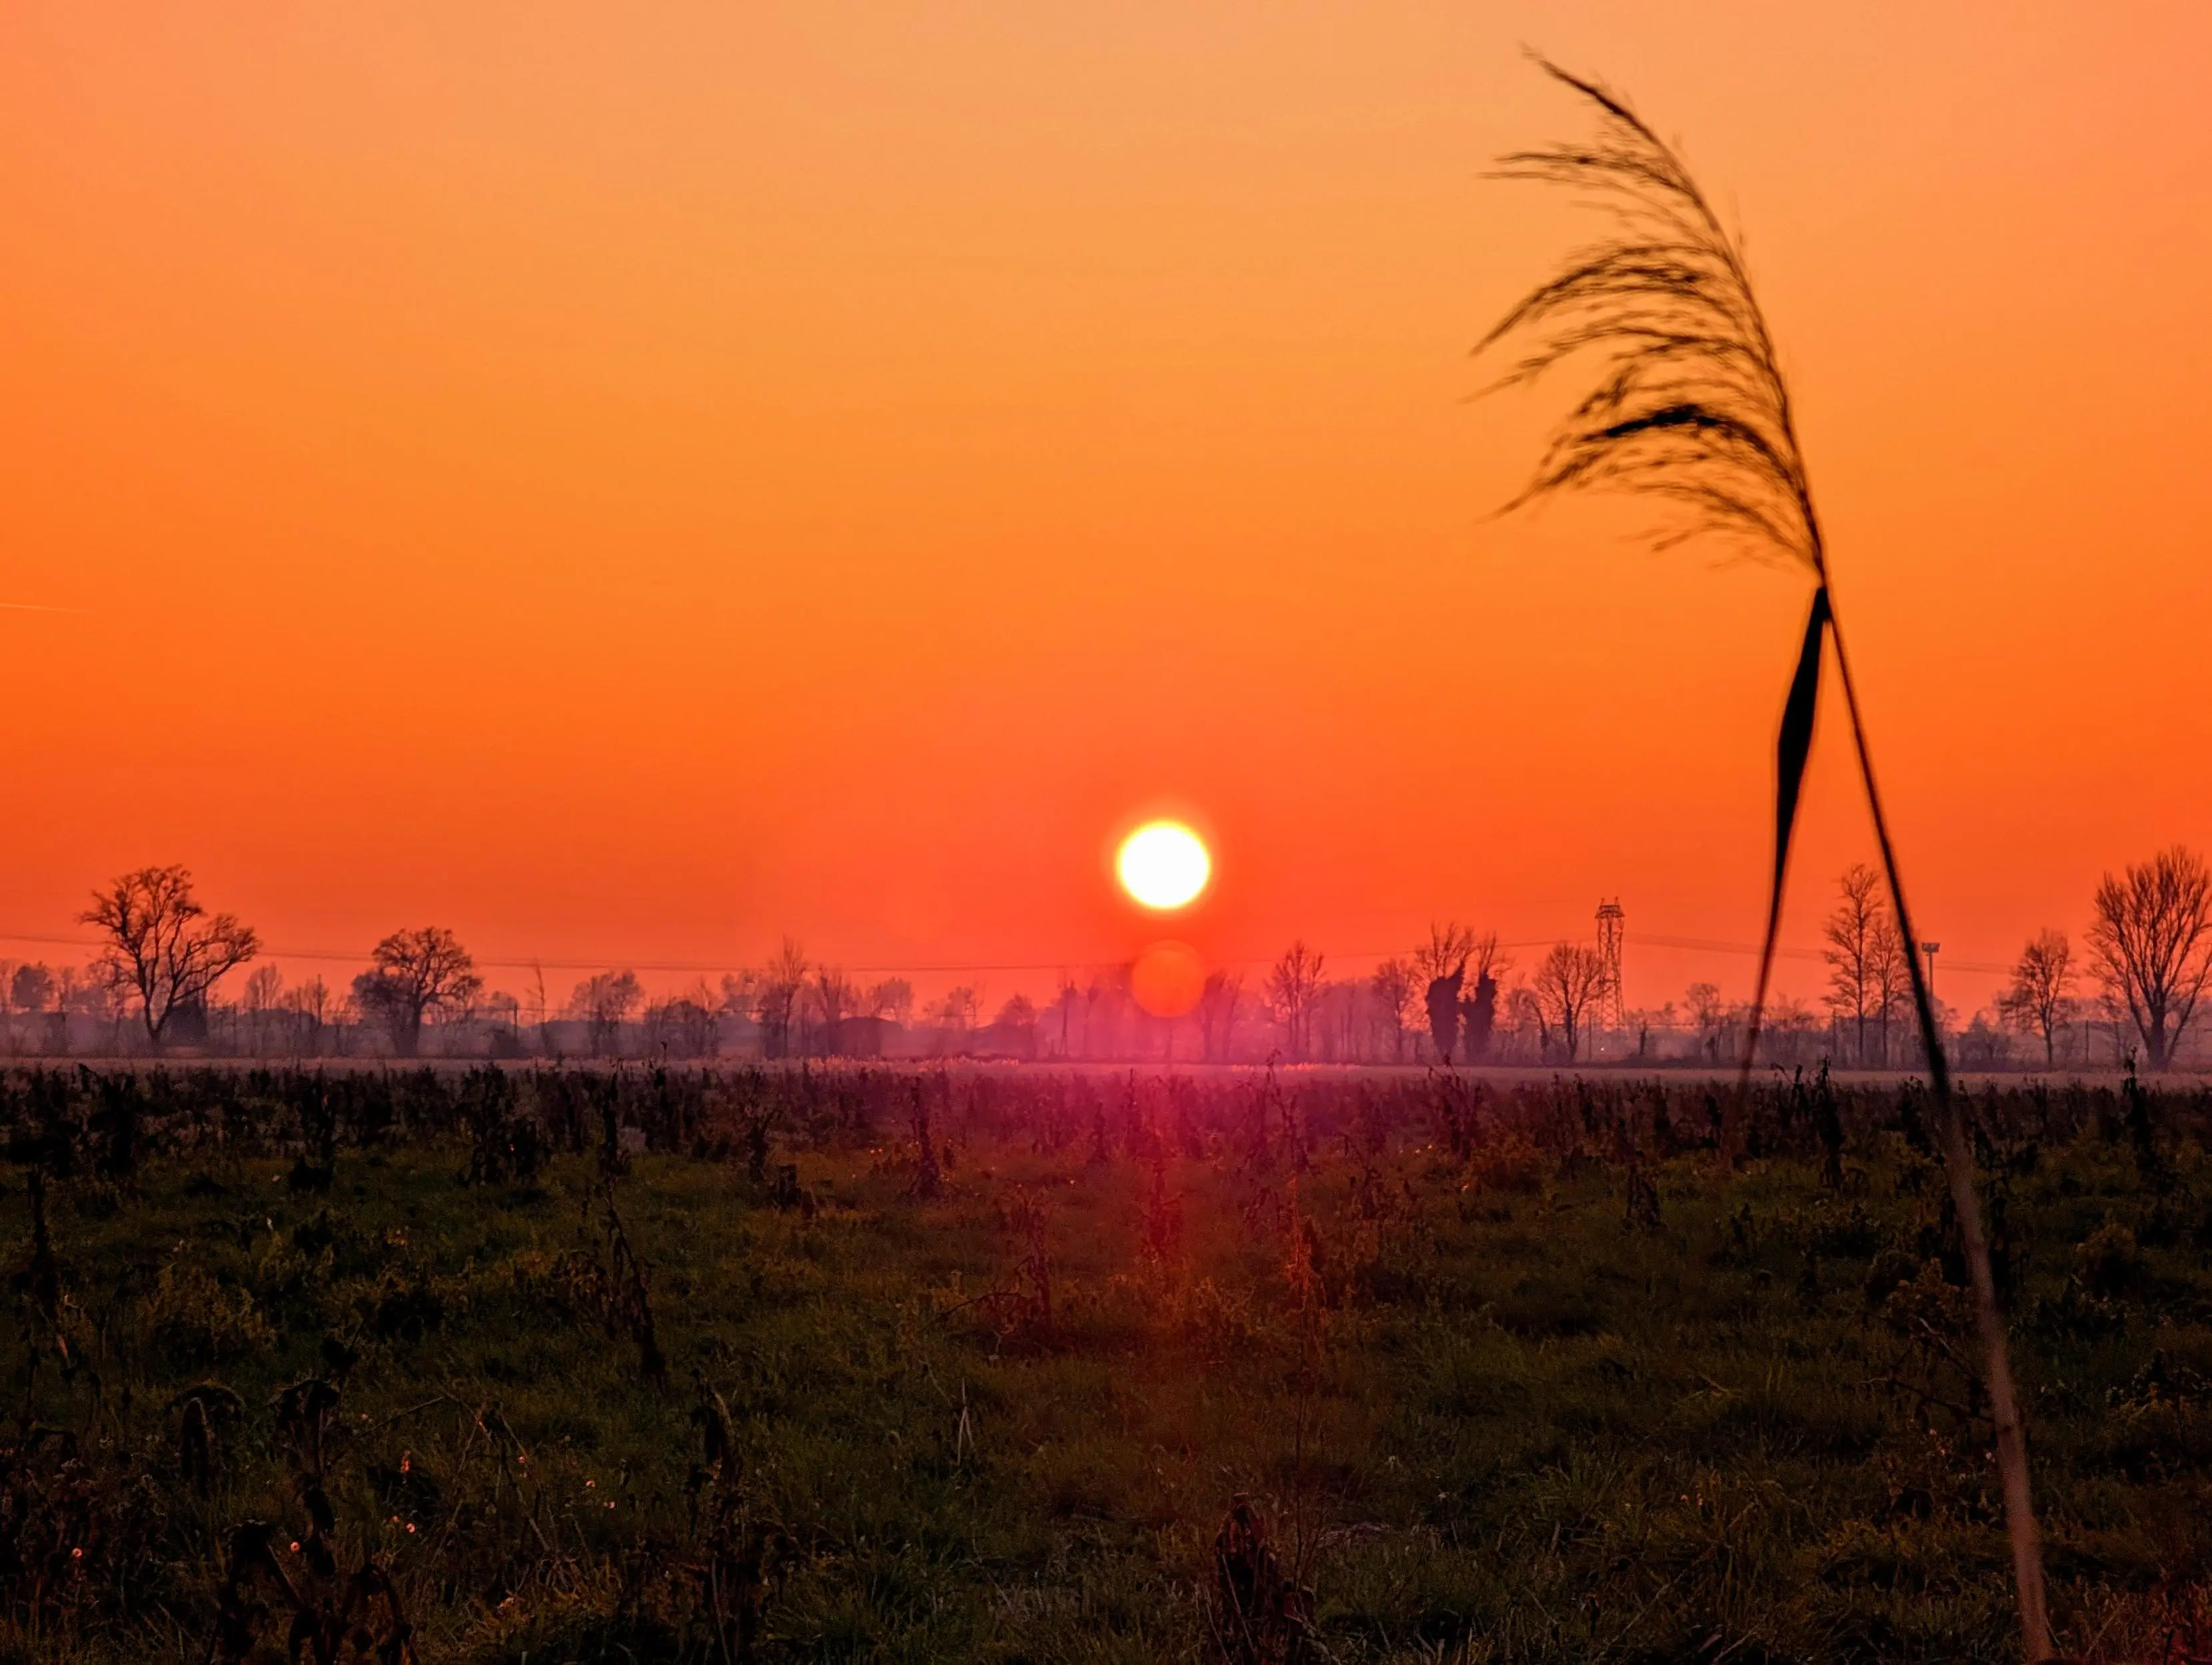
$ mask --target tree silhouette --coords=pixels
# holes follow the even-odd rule
[[[1864,863],[1855,863],[1838,879],[1839,901],[1822,928],[1827,945],[1822,953],[1831,969],[1829,1005],[1840,1016],[1849,1016],[1855,1023],[1856,1062],[1865,1064],[1867,1020],[1877,1004],[1878,962],[1886,915],[1879,893],[1880,876]]]
[[[427,1016],[466,1005],[483,987],[471,958],[450,929],[428,926],[392,933],[373,950],[371,969],[354,979],[354,997],[364,1014],[374,1014],[386,1024],[397,1054],[406,1058],[418,1054],[422,1026]]]
[[[2095,917],[2088,935],[2094,966],[2116,1005],[2123,1006],[2144,1044],[2149,1069],[2166,1069],[2212,974],[2212,871],[2195,852],[2177,845],[2142,864],[2130,864],[2121,877],[2105,875],[2094,898]]]
[[[94,893],[94,905],[80,915],[80,922],[98,928],[107,940],[93,964],[96,977],[136,993],[149,1044],[158,1049],[175,1014],[200,1006],[224,974],[252,959],[260,947],[256,934],[228,913],[208,916],[195,897],[190,871],[181,865],[145,868],[118,876],[106,891]]]
[[[1433,977],[1427,984],[1425,1001],[1431,1041],[1439,1061],[1447,1065],[1452,1063],[1461,1030],[1461,991],[1463,983],[1465,968],[1463,961],[1446,974]]]
[[[1601,999],[1608,980],[1606,962],[1595,948],[1561,941],[1554,945],[1532,975],[1532,990],[1544,1019],[1561,1032],[1567,1060],[1571,1063],[1577,1055],[1583,1029],[1589,1020],[1590,1010]]]
[[[2014,969],[2012,984],[1999,998],[2000,1011],[2018,1027],[2039,1032],[2045,1047],[2047,1069],[2055,1063],[2055,1034],[2073,1008],[2072,992],[2076,978],[2071,944],[2063,932],[2046,928],[2026,945]]]
[[[1264,992],[1271,1010],[1284,1029],[1286,1050],[1292,1060],[1300,1061],[1307,1057],[1311,1044],[1312,1014],[1322,993],[1324,957],[1299,939],[1277,960],[1267,978]]]

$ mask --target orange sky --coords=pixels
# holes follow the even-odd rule
[[[1577,130],[1578,113],[1520,58],[1523,41],[1628,89],[1739,218],[1790,366],[1917,910],[1957,960],[2001,961],[2045,923],[2080,929],[2097,872],[2176,839],[2209,845],[2206,388],[2212,12],[2198,6],[872,5],[605,6],[9,6],[0,21],[0,932],[68,936],[88,887],[125,865],[180,860],[278,948],[359,949],[400,923],[448,923],[486,958],[737,964],[790,932],[850,965],[1061,962],[1127,956],[1146,935],[1108,894],[1100,841],[1134,811],[1182,802],[1218,835],[1219,889],[1185,934],[1215,957],[1270,954],[1296,931],[1340,956],[1400,947],[1445,912],[1528,940],[1584,933],[1601,893],[1629,911],[1631,1001],[1656,1002],[1703,975],[1743,993],[1746,961],[1636,945],[1636,933],[1748,941],[1759,927],[1775,722],[1807,594],[1797,575],[1640,551],[1598,504],[1492,521],[1542,439],[1546,398],[1484,402],[1465,351],[1574,230],[1559,205],[1479,176],[1501,148]],[[1823,736],[1789,937],[1811,942],[1828,876],[1869,845],[1833,731]],[[1938,971],[1941,992],[1972,1005],[1990,979]]]

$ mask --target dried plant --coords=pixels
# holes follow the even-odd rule
[[[1247,1495],[1236,1495],[1213,1544],[1213,1579],[1209,1614],[1218,1656],[1227,1665],[1295,1665],[1316,1656],[1311,1621],[1314,1597],[1292,1571],[1285,1569],[1267,1540],[1263,1522]]]
[[[1018,1296],[1015,1304],[1016,1326],[1036,1341],[1049,1342],[1053,1331],[1053,1278],[1045,1232],[1045,1212],[1040,1202],[1025,1190],[1018,1193],[1008,1215],[1009,1226],[1018,1234],[1024,1251],[1018,1274],[1028,1287],[1026,1294]]]
[[[565,1252],[554,1265],[554,1279],[564,1299],[575,1310],[598,1317],[610,1338],[629,1337],[639,1349],[638,1378],[655,1389],[667,1383],[667,1359],[659,1345],[651,1297],[649,1268],[635,1252],[616,1206],[611,1185],[602,1180],[590,1195],[602,1208],[601,1250],[581,1247]]]
[[[1767,924],[1745,1057],[1747,1079],[1768,985],[1797,802],[1812,737],[1824,647],[1831,643],[1900,935],[1915,941],[1832,593],[1830,565],[1784,372],[1741,250],[1678,154],[1615,94],[1539,58],[1542,70],[1596,107],[1598,130],[1590,140],[1511,153],[1502,159],[1497,177],[1567,188],[1606,215],[1607,228],[1508,312],[1477,350],[1526,343],[1501,386],[1528,384],[1565,366],[1595,365],[1596,382],[1561,421],[1529,484],[1509,508],[1566,489],[1609,487],[1659,499],[1668,512],[1651,535],[1660,548],[1709,537],[1744,555],[1804,570],[1816,584],[1778,737],[1775,853]],[[1969,1151],[1922,966],[1909,951],[1906,957],[1953,1192],[1969,1261],[1988,1371],[2027,1658],[2051,1655],[2024,1444]]]
[[[1164,1147],[1155,1151],[1148,1164],[1149,1181],[1142,1226],[1141,1242],[1144,1255],[1150,1263],[1164,1267],[1176,1261],[1181,1251],[1183,1227],[1183,1202],[1181,1195],[1168,1190],[1166,1154]]]
[[[908,1195],[921,1200],[935,1199],[942,1189],[942,1171],[933,1132],[931,1111],[924,1086],[919,1081],[914,1085],[911,1125],[918,1152],[915,1176],[908,1188]]]

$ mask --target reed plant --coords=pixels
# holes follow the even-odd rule
[[[1743,1069],[1748,1077],[1767,992],[1796,813],[1818,707],[1824,650],[1832,651],[1896,919],[1906,943],[1911,987],[1951,1190],[1968,1260],[2006,1506],[2026,1657],[2039,1662],[2051,1652],[2024,1435],[1961,1106],[1954,1090],[1881,794],[1835,597],[1830,559],[1784,372],[1738,238],[1723,225],[1684,160],[1618,94],[1539,58],[1540,67],[1595,111],[1595,130],[1587,138],[1507,154],[1495,177],[1568,190],[1601,215],[1603,229],[1506,313],[1477,349],[1520,353],[1498,386],[1524,385],[1568,368],[1588,375],[1587,390],[1559,423],[1528,485],[1508,508],[1564,491],[1606,487],[1654,499],[1662,512],[1650,535],[1661,548],[1704,538],[1808,576],[1814,590],[1778,737],[1775,851],[1765,935]]]

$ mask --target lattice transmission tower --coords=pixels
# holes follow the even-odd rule
[[[1597,950],[1603,966],[1603,984],[1597,1003],[1599,1027],[1618,1032],[1627,1026],[1622,962],[1626,915],[1618,899],[1601,901],[1596,912]]]

